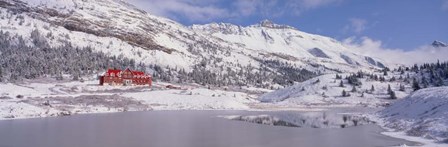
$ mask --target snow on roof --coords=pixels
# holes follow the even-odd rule
[[[131,71],[133,75],[145,75],[145,73],[141,71]]]
[[[121,72],[121,70],[119,69],[108,69],[107,73],[109,74],[112,73],[117,74]]]
[[[133,75],[142,76],[146,76],[151,77],[150,75],[146,75],[145,73],[141,71],[137,71],[128,69],[124,70],[123,71],[125,71],[129,70],[132,74]],[[118,76],[118,74],[122,72],[122,71],[123,70],[117,69],[107,69],[109,70],[105,73],[109,75],[111,74],[115,74],[113,75]]]

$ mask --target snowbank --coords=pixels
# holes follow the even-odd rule
[[[165,110],[222,110],[226,109],[237,110],[243,110],[250,109],[249,104],[257,102],[250,94],[239,92],[216,90],[212,90],[204,88],[193,87],[189,90],[169,89],[165,89],[162,83],[155,83],[153,90],[147,86],[99,86],[96,80],[81,82],[74,81],[40,82],[25,83],[20,85],[16,84],[0,84],[0,119],[10,119],[61,116],[84,113],[100,113],[130,111]]]
[[[14,98],[20,95],[23,96],[36,96],[41,94],[43,93],[34,89],[35,88],[21,86],[9,83],[5,84],[4,83],[0,83],[0,97],[7,97]]]
[[[396,129],[401,131],[405,131],[408,135],[415,136],[420,136],[448,143],[448,87],[438,87],[436,88],[429,88],[420,90],[415,92],[407,97],[403,99],[398,101],[389,107],[379,112],[379,113],[384,120],[385,126],[391,128]]]
[[[156,110],[193,110],[228,109],[233,109],[242,110],[249,109],[248,103],[253,102],[247,94],[238,92],[231,92],[218,90],[200,89],[195,89],[191,90],[173,90],[153,91],[143,92],[127,93],[122,95],[126,97],[131,97],[137,100],[142,101],[149,105]]]

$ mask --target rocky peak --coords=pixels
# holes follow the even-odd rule
[[[433,47],[448,47],[448,45],[446,43],[436,40],[431,44]]]
[[[275,24],[270,20],[267,19],[260,21],[259,25],[260,23],[260,26],[265,27],[273,27]]]
[[[259,23],[256,25],[255,26],[263,27],[267,28],[278,29],[294,29],[296,28],[287,25],[283,25],[277,24],[270,20],[266,19],[264,20],[263,20]]]
[[[209,23],[211,24],[199,25],[194,25],[190,26],[191,29],[196,30],[202,31],[204,32],[215,33],[220,32],[224,34],[239,34],[243,33],[242,31],[242,27],[240,26],[228,23]]]

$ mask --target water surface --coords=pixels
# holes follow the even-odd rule
[[[0,147],[258,147],[262,146],[271,147],[337,147],[395,146],[405,143],[409,145],[414,143],[399,139],[389,137],[379,134],[383,130],[376,125],[370,124],[341,129],[335,128],[318,129],[314,128],[303,128],[272,126],[229,120],[224,118],[216,117],[222,115],[250,115],[265,114],[270,112],[224,111],[150,111],[146,112],[133,112],[102,114],[92,114],[53,118],[44,118],[0,121]]]

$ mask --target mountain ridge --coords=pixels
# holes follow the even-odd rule
[[[241,26],[228,23],[214,23],[199,25],[193,25],[189,27],[194,30],[208,34],[243,46],[250,49],[265,51],[272,53],[279,53],[305,59],[321,58],[312,53],[318,51],[321,55],[325,53],[324,58],[333,59],[328,62],[335,62],[345,64],[371,66],[384,65],[381,60],[379,61],[374,61],[379,59],[360,55],[351,49],[345,46],[340,42],[332,38],[308,33],[302,32],[295,28],[285,25],[276,24],[268,20],[264,20],[257,24],[245,26]],[[384,68],[384,66],[377,66],[380,68]],[[329,56],[325,54],[334,54]],[[373,60],[374,63],[370,62]]]
[[[181,74],[206,72],[211,79],[218,78],[225,81],[228,76],[235,76],[231,83],[239,83],[238,81],[249,75],[233,75],[242,71],[252,74],[259,72],[266,72],[265,77],[257,77],[265,81],[257,84],[275,83],[274,78],[282,78],[286,81],[291,78],[295,81],[308,76],[304,75],[293,75],[299,77],[290,77],[285,69],[293,71],[306,70],[318,74],[351,71],[380,69],[376,64],[382,61],[368,57],[375,61],[367,61],[366,57],[358,54],[345,47],[338,41],[331,38],[299,31],[289,26],[276,24],[266,20],[254,25],[244,27],[227,23],[220,23],[205,25],[196,25],[188,27],[169,19],[152,15],[126,2],[118,0],[100,0],[96,1],[78,0],[42,0],[38,1],[28,0],[0,0],[0,6],[1,14],[4,19],[0,19],[0,25],[6,26],[3,31],[22,36],[29,45],[33,44],[29,34],[36,30],[44,34],[42,38],[46,40],[50,46],[63,46],[67,44],[82,48],[91,47],[93,51],[102,52],[110,56],[125,57],[147,65],[156,65],[167,71],[173,71],[169,75],[172,79]],[[151,68],[151,72],[160,72],[155,70]]]

